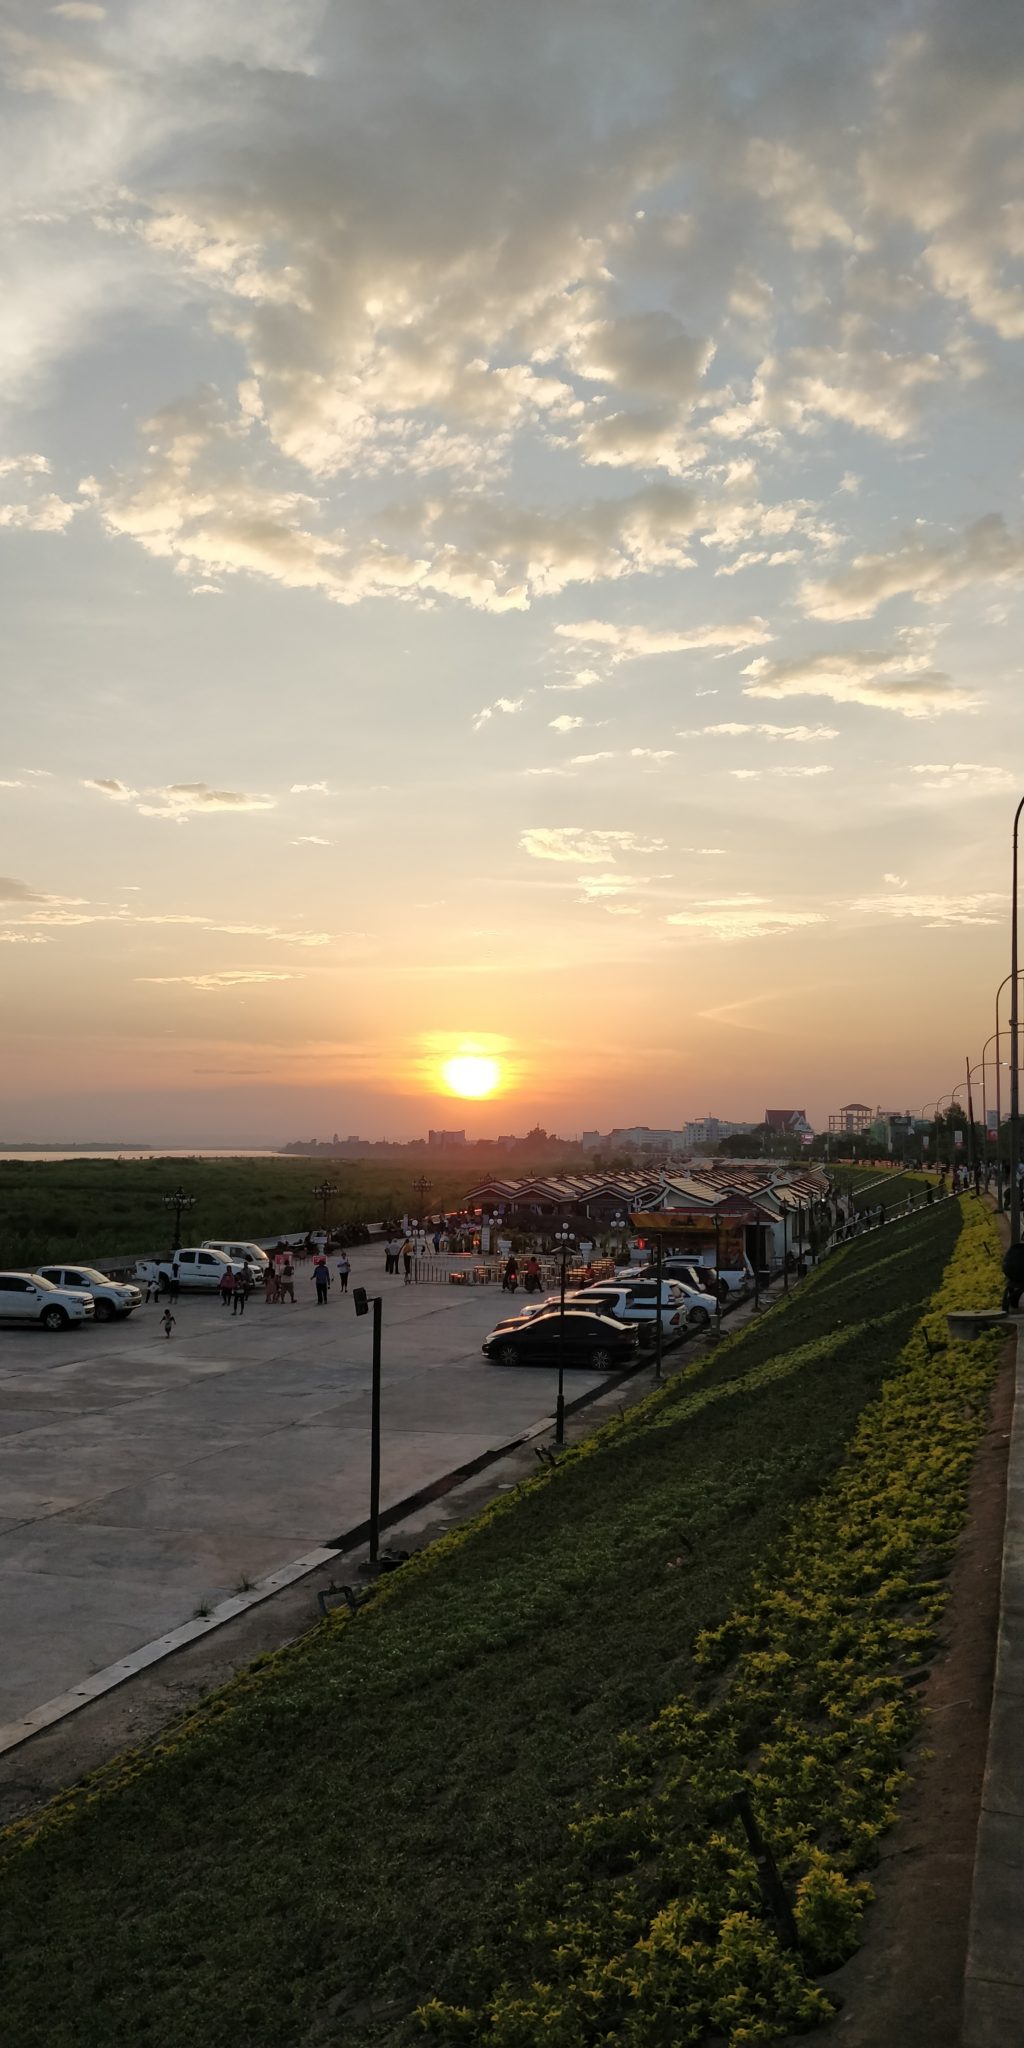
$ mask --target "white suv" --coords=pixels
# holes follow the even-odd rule
[[[86,1267],[73,1267],[47,1266],[40,1269],[41,1277],[57,1288],[67,1288],[88,1292],[94,1300],[96,1320],[105,1321],[126,1318],[142,1303],[141,1290],[135,1284],[115,1282],[98,1270]]]
[[[264,1277],[270,1261],[267,1252],[253,1242],[247,1241],[224,1241],[204,1240],[201,1249],[217,1251],[234,1263],[241,1264],[247,1261],[257,1276]]]
[[[58,1288],[40,1274],[20,1271],[0,1272],[0,1322],[37,1323],[51,1332],[66,1329],[70,1324],[92,1319],[96,1313],[91,1293],[67,1288]]]

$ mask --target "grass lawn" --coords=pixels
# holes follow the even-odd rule
[[[312,1192],[326,1177],[340,1189],[329,1211],[332,1222],[374,1222],[390,1214],[419,1214],[419,1200],[412,1183],[424,1173],[433,1182],[428,1200],[434,1209],[460,1205],[473,1177],[471,1169],[363,1161],[353,1162],[284,1157],[275,1159],[0,1162],[0,1262],[31,1265],[62,1257],[88,1259],[145,1253],[171,1244],[173,1217],[163,1206],[162,1197],[180,1185],[196,1197],[196,1207],[182,1218],[185,1244],[211,1237],[265,1237],[277,1231],[293,1233],[320,1225],[323,1207]]]
[[[934,1185],[934,1178],[915,1168],[901,1170],[897,1167],[853,1166],[838,1162],[832,1169],[834,1183],[844,1199],[852,1183],[854,1207],[858,1209],[866,1205],[877,1207],[879,1202],[884,1202],[888,1210],[912,1197],[919,1201],[929,1185]]]
[[[718,1628],[749,1595],[756,1571],[807,1500],[824,1485],[938,1285],[961,1230],[961,1206],[950,1202],[836,1252],[800,1291],[560,1465],[398,1574],[355,1619],[334,1619],[219,1694],[151,1752],[127,1758],[41,1817],[10,1830],[0,1862],[0,1926],[5,1963],[3,2038],[13,2048],[354,2048],[415,2039],[414,2009],[428,1999],[485,2004],[502,1979],[531,1976],[517,1902],[523,1882],[558,1906],[572,1817],[616,1767],[623,1731],[641,1730],[676,1698],[709,1699],[717,1683],[693,1659],[697,1632]],[[594,2037],[550,2032],[552,2044]],[[510,2030],[501,2042],[540,2039]]]

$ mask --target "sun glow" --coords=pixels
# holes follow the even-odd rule
[[[482,1099],[496,1092],[500,1079],[500,1068],[497,1060],[479,1056],[461,1055],[447,1060],[442,1067],[442,1076],[447,1089],[454,1095],[469,1099]]]

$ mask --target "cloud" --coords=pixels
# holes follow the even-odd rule
[[[832,740],[839,736],[838,729],[826,726],[784,726],[768,723],[749,723],[730,721],[684,731],[678,735],[683,738],[710,737],[737,737],[760,736],[773,741],[800,744]]]
[[[576,672],[573,677],[546,684],[545,689],[549,691],[573,692],[592,687],[602,681],[599,673],[591,668],[585,668]]]
[[[933,763],[912,765],[909,772],[921,779],[920,787],[928,790],[947,792],[959,790],[972,795],[981,795],[1012,786],[1015,779],[1009,770],[1001,766],[954,762],[949,764]]]
[[[80,781],[82,787],[103,795],[114,801],[123,802],[133,800],[139,793],[116,778],[84,778]]]
[[[772,661],[759,656],[741,672],[755,679],[743,689],[746,697],[779,700],[803,696],[826,697],[838,703],[850,703],[899,713],[908,718],[931,718],[943,713],[976,709],[981,700],[976,693],[955,686],[947,674],[929,668],[923,659],[903,651],[893,653],[847,650]]]
[[[140,983],[163,986],[176,984],[190,986],[203,991],[222,991],[244,986],[291,981],[297,978],[291,973],[275,970],[241,970],[225,970],[204,974],[185,974],[161,976],[141,976],[135,978]]]
[[[562,714],[549,721],[549,727],[563,735],[578,728],[582,727],[585,722],[581,716],[572,716],[568,714]]]
[[[137,804],[140,815],[168,819],[177,822],[186,822],[190,817],[224,812],[241,813],[274,809],[276,800],[269,796],[214,789],[203,783],[171,785],[145,792],[152,801]]]
[[[751,896],[740,896],[706,903],[670,914],[666,921],[671,926],[729,943],[741,940],[783,936],[789,932],[826,923],[824,915],[817,911],[776,909],[764,899]]]
[[[890,886],[899,889],[906,889],[908,885],[907,880],[892,872],[885,872],[882,878],[885,883]]]
[[[96,0],[58,0],[58,4],[52,5],[48,11],[56,16],[69,20],[96,23],[106,19],[106,7],[96,4]]]
[[[53,942],[47,935],[38,933],[28,933],[6,930],[0,932],[0,943],[41,945]]]
[[[612,750],[602,750],[594,752],[576,755],[571,758],[571,765],[576,766],[588,765],[598,762],[615,758]]]
[[[502,696],[482,708],[473,716],[472,725],[474,731],[479,731],[497,714],[513,715],[521,709],[524,701],[523,696],[515,700]]]
[[[294,845],[304,845],[308,844],[323,847],[329,847],[334,843],[326,838],[313,835],[301,835],[289,842]]]
[[[735,652],[769,642],[774,636],[763,619],[756,618],[743,622],[719,622],[689,629],[666,629],[621,625],[609,621],[591,620],[555,625],[556,634],[577,644],[606,647],[615,663],[656,655],[677,653],[707,648],[721,648]]]
[[[832,620],[852,620],[872,617],[881,604],[896,596],[912,594],[917,603],[939,604],[960,590],[984,582],[1006,583],[1024,576],[1024,537],[1011,533],[1001,515],[993,513],[981,518],[950,542],[930,542],[909,538],[895,551],[857,555],[850,567],[824,580],[804,582],[800,592],[801,607],[809,617]]]
[[[1002,922],[1004,897],[992,892],[969,892],[958,896],[914,893],[859,897],[850,904],[851,911],[862,916],[922,922],[928,927],[940,929],[961,925],[994,925]]]
[[[313,783],[295,783],[290,786],[290,794],[313,793],[328,795],[331,793],[325,781]]]
[[[743,780],[758,779],[764,774],[786,778],[815,778],[835,772],[830,764],[816,764],[814,765],[788,765],[772,766],[765,770],[744,768],[727,771],[735,778]]]
[[[631,851],[647,853],[664,849],[665,841],[657,839],[645,839],[629,831],[608,829],[594,830],[579,827],[531,828],[522,833],[519,845],[534,858],[585,864],[596,864],[615,859],[617,853]]]
[[[0,903],[27,903],[40,904],[51,900],[25,883],[12,877],[0,876]]]

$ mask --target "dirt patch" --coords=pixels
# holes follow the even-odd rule
[[[986,1755],[998,1624],[1009,1435],[1013,1401],[1015,1348],[1011,1343],[993,1389],[987,1430],[976,1457],[969,1497],[969,1518],[950,1579],[951,1596],[943,1628],[945,1647],[932,1669],[924,1693],[924,1725],[920,1747],[909,1761],[913,1778],[899,1822],[885,1843],[880,1866],[871,1877],[877,1897],[866,1919],[863,1946],[847,1965],[825,1980],[824,1989],[842,2001],[840,2013],[821,2038],[854,2048],[960,2048],[962,1999],[976,1836]]]

